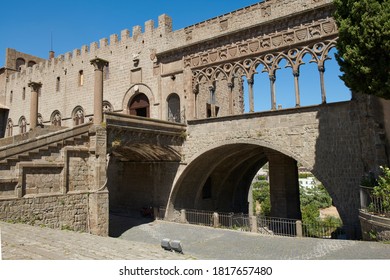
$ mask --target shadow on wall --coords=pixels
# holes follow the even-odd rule
[[[179,162],[146,162],[138,161],[134,162],[130,161],[121,161],[113,159],[109,164],[108,173],[109,206],[110,210],[110,220],[109,231],[110,236],[117,237],[130,228],[153,221],[153,210],[149,213],[144,210],[167,205],[172,184],[179,166]]]

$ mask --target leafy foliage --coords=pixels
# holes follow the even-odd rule
[[[264,180],[256,181],[253,185],[253,200],[259,202],[261,206],[261,214],[265,216],[269,216],[271,212],[270,190],[270,187],[268,182]]]
[[[382,175],[380,175],[377,181],[377,185],[373,187],[373,195],[380,199],[382,211],[386,212],[390,212],[390,169],[387,167],[381,167],[382,171]]]
[[[344,73],[341,78],[350,89],[354,92],[375,95],[383,98],[390,99],[390,4],[390,0],[333,0],[337,11],[333,14],[339,28],[339,38],[337,44],[338,54],[336,58],[341,68]]]
[[[332,202],[332,200],[330,196],[326,190],[323,185],[321,185],[311,188],[305,188],[301,187],[300,190],[300,195],[301,207],[304,207],[310,204],[312,204],[318,209],[326,208],[331,206]]]

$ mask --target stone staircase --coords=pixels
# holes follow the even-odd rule
[[[36,164],[43,164],[56,166],[57,165],[65,164],[66,158],[64,154],[65,147],[84,147],[89,146],[90,137],[89,136],[89,130],[92,124],[88,123],[71,128],[66,128],[59,130],[52,131],[48,130],[34,131],[25,134],[3,139],[0,140],[0,198],[12,196],[16,194],[14,189],[16,184],[20,182],[22,174],[18,170],[26,165],[33,166]]]

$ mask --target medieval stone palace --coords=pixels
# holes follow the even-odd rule
[[[107,236],[110,222],[109,211],[115,209],[139,209],[146,206],[163,208],[165,220],[180,220],[182,209],[191,209],[248,213],[248,192],[253,178],[259,169],[268,162],[271,191],[271,217],[301,219],[297,162],[309,170],[321,181],[332,197],[344,224],[349,226],[351,237],[359,235],[359,183],[364,174],[388,163],[387,136],[390,126],[384,121],[390,110],[385,101],[353,94],[351,101],[327,103],[324,74],[329,51],[336,46],[338,31],[332,15],[332,0],[268,0],[177,30],[172,30],[172,19],[166,15],[159,16],[157,27],[153,21],[146,22],[144,27],[137,26],[75,50],[55,57],[53,51],[47,60],[7,48],[5,66],[0,69],[0,207],[0,219],[84,231]],[[299,81],[304,56],[309,56],[318,69],[321,104],[301,107]],[[296,107],[278,109],[275,84],[282,60],[287,63],[294,81],[294,96]],[[268,88],[271,102],[269,111],[254,112],[254,79],[260,71],[268,73],[269,81],[264,87]],[[247,90],[249,113],[244,113],[244,86]]]

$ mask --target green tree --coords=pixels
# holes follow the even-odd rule
[[[390,99],[390,7],[390,0],[333,0],[336,8],[334,15],[336,21],[339,28],[339,38],[337,44],[338,54],[335,56],[344,74],[340,77],[353,92],[374,95],[384,98]]]
[[[382,211],[386,213],[390,213],[390,168],[386,167],[381,167],[382,173],[379,177],[378,179],[378,183],[373,189],[373,194],[375,197],[380,199]]]
[[[271,211],[270,192],[270,187],[268,182],[264,180],[256,182],[253,185],[253,201],[257,201],[260,203],[261,209],[261,214],[267,216],[269,216]]]

